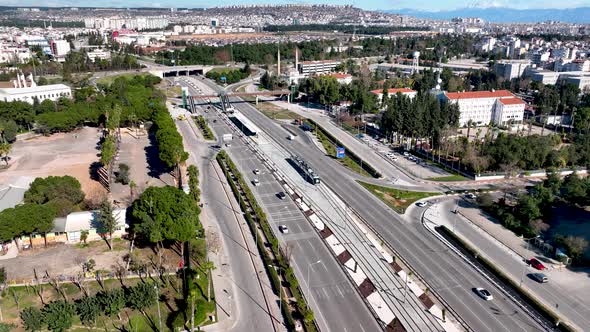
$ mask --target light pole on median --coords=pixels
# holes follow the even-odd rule
[[[163,331],[162,326],[161,314],[159,296],[159,289],[156,283],[154,286],[154,287],[156,291],[156,296],[158,313],[159,323],[159,331]]]

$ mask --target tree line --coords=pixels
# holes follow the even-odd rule
[[[292,25],[269,25],[264,27],[264,31],[271,32],[282,32],[305,31],[330,31],[328,32],[338,31],[344,33],[352,34],[353,33],[369,35],[381,35],[399,31],[428,31],[430,27],[409,27],[389,26],[385,27],[379,26],[357,26],[337,24],[296,24]]]
[[[478,197],[478,202],[482,208],[500,220],[504,226],[517,234],[529,238],[544,234],[551,226],[552,209],[557,203],[569,205],[571,209],[582,208],[590,205],[590,177],[582,178],[575,172],[562,179],[556,172],[550,170],[547,177],[543,182],[534,186],[528,193],[519,195],[514,205],[507,199],[506,195],[495,202],[491,195],[485,194]],[[575,262],[579,262],[588,244],[587,240],[582,237],[572,236],[564,236],[557,234],[551,239],[556,246],[562,246],[566,248],[568,254]]]
[[[295,55],[295,48],[299,50],[299,60],[345,59],[352,57],[383,56],[388,58],[400,54],[410,57],[413,51],[421,51],[421,59],[438,61],[442,58],[457,56],[467,54],[471,51],[472,45],[478,41],[480,37],[464,35],[442,35],[435,38],[431,36],[401,37],[394,40],[375,37],[364,39],[358,42],[335,40],[320,40],[300,42],[273,43],[239,44],[219,46],[193,45],[184,41],[172,44],[186,47],[183,51],[177,50],[173,52],[163,51],[156,54],[156,62],[169,65],[174,62],[178,65],[191,65],[195,64],[212,65],[224,64],[231,61],[255,64],[276,64],[277,50],[280,50],[281,58],[286,61],[294,61]],[[349,45],[361,46],[357,48],[350,48],[344,52],[336,52],[332,46]]]
[[[21,311],[20,316],[26,331],[40,331],[46,329],[50,331],[65,331],[71,328],[77,315],[84,326],[91,327],[95,326],[98,318],[102,316],[113,317],[120,315],[121,311],[126,308],[143,312],[148,308],[154,305],[157,301],[155,285],[148,282],[140,282],[136,286],[108,289],[104,289],[92,296],[88,294],[74,301],[68,301],[64,294],[64,299],[60,300],[56,300],[45,304],[41,309],[33,306],[26,307]]]

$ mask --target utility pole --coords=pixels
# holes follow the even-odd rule
[[[156,290],[156,297],[158,313],[159,325],[159,331],[162,332],[163,330],[162,326],[161,313],[159,297],[159,289],[156,283],[154,286],[154,287]]]

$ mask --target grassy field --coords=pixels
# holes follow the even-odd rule
[[[422,192],[418,192],[402,190],[366,183],[361,181],[356,181],[366,189],[379,198],[396,212],[403,214],[407,208],[413,203],[421,199],[432,196],[438,195],[438,193]]]
[[[143,312],[126,308],[120,313],[121,321],[117,316],[113,317],[100,316],[93,327],[84,326],[75,315],[73,326],[67,331],[88,331],[92,329],[99,329],[103,331],[158,331],[158,306],[154,305]],[[16,331],[24,331],[21,325],[19,309],[34,306],[39,308],[43,307],[38,293],[31,287],[19,286],[9,288],[3,292],[0,302],[4,320],[3,322],[17,325]],[[172,275],[163,278],[168,281],[160,286],[160,307],[162,319],[162,324],[165,330],[171,330],[173,318],[178,314],[178,303],[182,301],[182,280]],[[207,303],[207,277],[203,271],[199,271],[199,277],[196,281],[200,292],[200,302],[208,313],[215,315],[215,304],[213,295],[211,302]],[[73,283],[62,283],[61,286],[65,293],[68,301],[72,302],[84,296],[82,291]],[[51,286],[47,284],[42,286],[42,292],[45,303],[64,298]],[[97,281],[87,281],[86,286],[90,295],[96,294],[102,289]],[[111,289],[123,287],[118,279],[104,280],[105,289]],[[210,323],[206,314],[202,313],[201,317],[195,316],[195,324],[200,323],[204,325]],[[129,287],[142,281],[138,278],[123,280],[124,286]]]
[[[302,118],[295,113],[288,110],[280,107],[268,102],[259,102],[259,105],[254,105],[259,111],[268,117],[272,119],[283,120],[292,120]]]
[[[127,73],[116,75],[104,77],[100,78],[96,80],[96,83],[110,85],[116,79],[120,77],[132,78],[135,76],[151,75],[149,73],[135,72],[133,73]]]
[[[344,166],[358,174],[368,177],[373,177],[368,172],[361,167],[361,165],[356,162],[346,154],[345,157],[337,160]],[[335,157],[336,153],[336,148],[332,142],[320,131],[317,131],[317,136],[329,156]]]
[[[469,179],[461,175],[456,174],[454,175],[445,176],[439,177],[435,177],[429,178],[427,179],[433,181],[446,182],[465,181],[469,180]]]

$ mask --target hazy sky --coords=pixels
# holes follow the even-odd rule
[[[420,1],[412,0],[329,0],[303,1],[293,1],[277,0],[273,1],[247,0],[218,0],[214,2],[203,0],[108,0],[97,0],[90,2],[81,2],[77,0],[0,0],[0,5],[25,6],[75,6],[130,7],[190,7],[188,8],[232,5],[237,4],[258,4],[262,3],[271,4],[300,3],[349,4],[366,9],[392,9],[407,8],[429,10],[447,10],[468,7],[509,7],[522,9],[537,8],[569,8],[585,6],[590,6],[590,0],[574,0],[566,1],[544,0],[482,0],[478,1],[452,0],[424,0]]]

